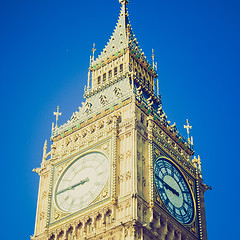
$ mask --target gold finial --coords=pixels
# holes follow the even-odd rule
[[[152,57],[153,65],[153,69],[155,69],[155,58],[154,49],[152,49]]]
[[[189,123],[188,119],[186,119],[187,125],[183,125],[185,126],[183,127],[187,129],[188,139],[188,143],[191,144],[191,142],[189,136],[189,130],[193,127],[189,125]]]
[[[95,43],[93,43],[92,53],[93,51],[92,61],[94,61],[94,54],[96,50],[95,45]]]
[[[119,0],[119,2],[123,5],[125,5],[129,3],[129,0]]]
[[[57,106],[57,112],[54,112],[54,115],[56,115],[56,127],[58,127],[57,123],[58,121],[58,117],[62,115],[63,114],[59,112],[59,106]]]

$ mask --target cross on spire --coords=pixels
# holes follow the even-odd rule
[[[189,123],[188,119],[186,119],[187,125],[183,125],[185,126],[183,127],[187,129],[188,138],[188,142],[191,143],[189,136],[189,132],[191,132],[189,130],[193,127],[189,125]]]
[[[93,54],[92,61],[94,61],[94,54],[96,50],[95,45],[95,43],[93,43],[93,47],[92,50]]]
[[[56,127],[58,127],[57,123],[58,121],[58,117],[62,115],[61,111],[60,113],[59,110],[59,106],[57,106],[57,112],[53,112],[54,114],[55,116],[56,114]]]

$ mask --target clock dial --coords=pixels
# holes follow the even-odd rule
[[[193,221],[195,208],[193,197],[190,189],[185,179],[182,174],[172,162],[165,158],[161,157],[154,163],[154,169],[155,183],[159,194],[162,201],[165,205],[169,212],[180,222],[184,224],[188,224]]]
[[[104,187],[109,177],[110,173],[109,162],[106,156],[101,153],[97,152],[93,152],[84,155],[80,157],[71,164],[64,172],[60,178],[57,185],[55,192],[55,200],[57,205],[62,211],[69,212],[74,212],[83,208],[89,205],[100,193]]]

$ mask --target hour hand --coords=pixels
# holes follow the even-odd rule
[[[166,189],[170,189],[168,190],[172,191],[172,193],[178,196],[179,196],[179,195],[178,191],[177,191],[170,186],[165,182],[164,182]]]
[[[162,182],[166,189],[170,190],[172,193],[178,196],[179,196],[179,195],[178,191],[177,191],[174,189],[169,185],[162,179],[156,174],[155,173],[156,178]]]

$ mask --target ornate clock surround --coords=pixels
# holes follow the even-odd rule
[[[194,176],[188,172],[190,171],[186,171],[183,163],[181,166],[181,162],[179,162],[175,159],[173,159],[171,155],[163,150],[155,141],[153,144],[153,162],[155,163],[158,159],[162,157],[163,158],[169,159],[181,172],[186,180],[189,187],[192,193],[194,200],[194,212],[195,210],[193,221],[192,221],[188,224],[183,224],[179,222],[171,215],[161,199],[156,186],[153,179],[152,185],[153,183],[154,195],[153,193],[154,198],[154,202],[155,202],[157,207],[156,208],[154,207],[155,211],[159,213],[159,208],[163,210],[164,212],[165,217],[170,221],[174,221],[177,226],[178,224],[180,228],[183,228],[188,231],[196,237],[198,237],[197,236],[199,221],[197,217],[198,213],[199,206],[197,201],[198,197],[196,193],[197,191],[197,184],[196,180],[197,180]]]
[[[72,213],[69,213],[61,211],[56,205],[55,201],[54,200],[54,194],[57,183],[61,177],[62,174],[68,167],[70,165],[80,157],[86,154],[94,152],[99,152],[105,155],[109,159],[110,175],[111,177],[112,173],[112,170],[110,166],[112,165],[112,147],[113,142],[111,137],[109,138],[105,139],[104,139],[100,142],[92,146],[92,145],[86,147],[75,153],[71,156],[69,157],[68,155],[62,158],[62,160],[58,161],[56,164],[52,165],[52,186],[53,186],[51,190],[52,192],[51,197],[52,195],[50,206],[50,212],[49,223],[50,225],[64,218],[76,215],[78,212],[82,212],[87,210],[89,207],[93,206],[97,203],[101,203],[100,202],[109,200],[111,195],[111,181],[112,180],[108,179],[106,184],[101,192],[97,197],[89,206]]]

